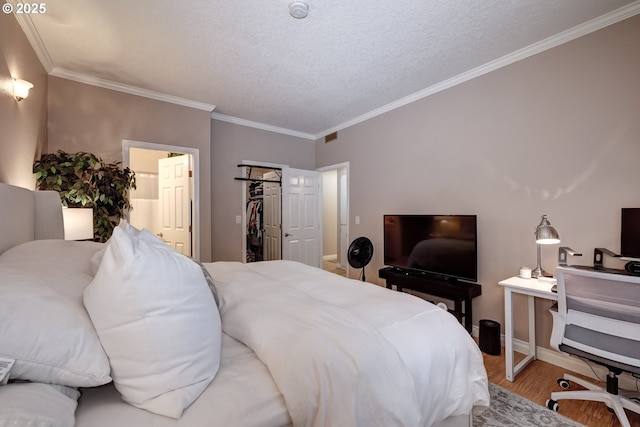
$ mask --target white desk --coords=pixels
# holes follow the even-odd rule
[[[516,375],[531,361],[536,359],[535,316],[535,297],[557,301],[557,293],[550,291],[554,283],[546,281],[540,281],[536,279],[523,279],[517,276],[498,282],[504,289],[505,317],[505,348],[506,380],[513,382]],[[528,353],[524,359],[514,367],[513,332],[513,302],[512,297],[514,293],[528,295],[528,317],[529,327],[528,338],[529,346]]]

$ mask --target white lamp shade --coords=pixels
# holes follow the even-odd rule
[[[550,238],[546,239],[540,239],[536,240],[536,243],[539,244],[547,245],[556,244],[560,243],[560,239],[556,238]]]
[[[64,236],[66,240],[84,240],[93,239],[94,235],[93,230],[93,209],[87,208],[63,208]]]
[[[546,215],[542,215],[541,223],[537,226],[535,233],[536,241],[537,244],[543,244],[547,245],[552,244],[556,244],[560,243],[559,235],[557,231],[549,222]]]
[[[13,79],[13,85],[14,95],[17,100],[20,101],[27,98],[30,89],[34,87],[32,83],[25,80],[19,79]]]

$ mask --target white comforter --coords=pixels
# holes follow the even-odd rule
[[[473,405],[488,405],[487,377],[480,352],[464,328],[447,312],[411,295],[391,291],[371,284],[343,278],[302,264],[288,261],[274,261],[249,264],[226,262],[207,264],[219,293],[223,330],[252,349],[266,365],[284,397],[294,426],[429,426],[449,416],[469,413]]]

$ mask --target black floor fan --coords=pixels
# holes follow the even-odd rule
[[[373,244],[367,237],[358,237],[349,246],[347,255],[350,266],[354,268],[362,268],[362,273],[361,275],[362,281],[365,281],[365,266],[371,261],[373,254]]]

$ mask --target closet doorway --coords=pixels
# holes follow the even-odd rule
[[[281,184],[282,171],[280,166],[255,165],[250,166],[243,166],[244,196],[245,215],[243,231],[245,229],[244,246],[245,262],[255,262],[281,259],[282,254],[281,247],[281,225],[282,221]]]
[[[181,253],[199,259],[200,255],[199,222],[199,149],[165,145],[138,141],[123,140],[123,166],[131,168],[136,174],[136,189],[131,192],[130,198],[133,209],[128,215],[129,223],[138,228],[145,228],[165,241]]]
[[[283,165],[244,161],[240,166],[242,176],[235,179],[245,182],[242,189],[243,211],[241,220],[242,226],[243,258],[244,262],[280,259],[292,260],[318,267],[322,267],[322,224],[321,173],[314,171],[296,169]]]

